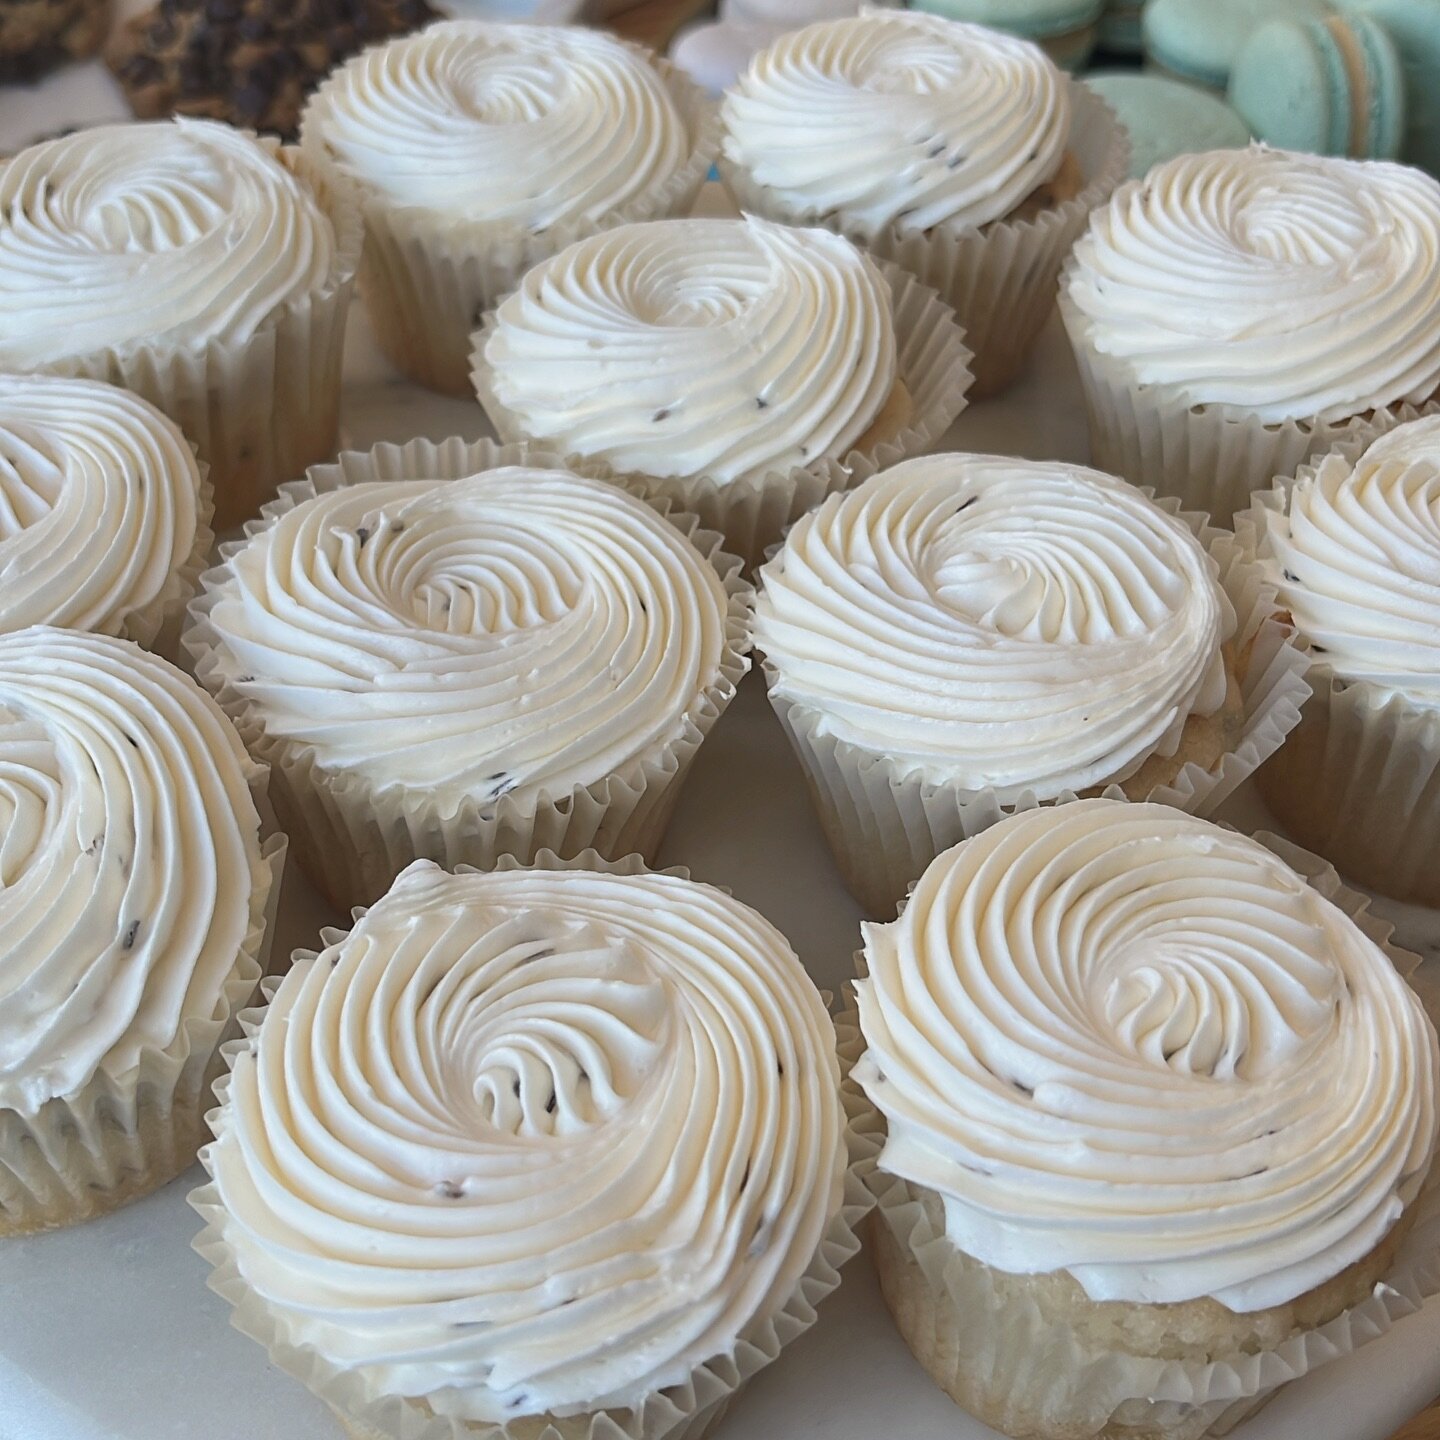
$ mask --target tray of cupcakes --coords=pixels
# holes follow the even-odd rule
[[[349,1435],[364,1440],[688,1440],[738,1434],[1041,1440],[1382,1440],[1440,1389],[1440,1053],[1436,1042],[1440,811],[1440,183],[1406,165],[1259,147],[1178,153],[1133,178],[1127,128],[1032,41],[940,15],[883,8],[781,34],[717,104],[677,66],[600,29],[437,17],[399,5],[164,2],[111,37],[109,62],[0,95],[0,875],[0,1438],[26,1440]],[[97,42],[72,6],[36,4],[0,38],[36,70]]]

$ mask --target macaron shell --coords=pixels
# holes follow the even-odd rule
[[[1364,151],[1351,150],[1363,158],[1395,159],[1401,156],[1405,139],[1407,89],[1402,60],[1394,39],[1379,21],[1365,14],[1346,17],[1336,16],[1327,21],[1333,32],[1342,25],[1355,33],[1363,49],[1367,76],[1367,120]]]
[[[1175,77],[1224,91],[1239,52],[1257,29],[1271,20],[1317,18],[1329,12],[1329,0],[1148,0],[1142,16],[1142,33],[1147,60]]]
[[[1156,75],[1122,72],[1088,74],[1083,82],[1106,100],[1130,133],[1132,144],[1131,178],[1141,178],[1155,165],[1184,153],[1244,147],[1251,141],[1250,131],[1239,115],[1221,99],[1206,90]]]
[[[1384,26],[1394,40],[1405,79],[1407,119],[1401,155],[1407,161],[1440,176],[1440,0],[1341,0],[1342,8],[1367,15]]]
[[[909,8],[942,15],[948,18],[984,25],[1028,38],[1039,39],[1085,28],[1097,24],[1106,0],[912,0]]]

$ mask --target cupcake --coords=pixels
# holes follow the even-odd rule
[[[1440,183],[1418,171],[1391,164],[1295,154],[1256,147],[1179,156],[1122,188],[1094,215],[1062,279],[1060,304],[1085,389],[1095,463],[1228,522],[1256,491],[1348,438],[1373,435],[1440,403]]]
[[[384,351],[405,374],[436,390],[469,395],[470,334],[529,267],[580,238],[620,223],[687,214],[714,161],[719,139],[712,107],[689,79],[649,51],[611,36],[581,28],[452,21],[371,50],[335,71],[307,105],[302,121],[302,150],[336,182],[353,185],[363,208],[367,239],[361,287]]]
[[[175,421],[209,463],[219,530],[255,513],[277,484],[333,452],[337,428],[343,331],[362,236],[358,217],[295,152],[210,121],[100,126],[33,146],[0,164],[0,369],[108,380],[142,395]]]
[[[531,270],[477,336],[475,386],[502,440],[537,440],[565,454],[575,468],[613,479],[648,496],[664,496],[725,535],[728,549],[755,563],[788,523],[845,483],[858,462],[888,463],[929,448],[965,406],[968,355],[951,313],[928,289],[891,266],[883,271],[845,239],[822,230],[796,230],[760,220],[699,219],[627,226],[579,242]]]
[[[42,624],[112,635],[175,655],[183,611],[195,592],[210,544],[211,491],[193,449],[174,423],[137,395],[100,382],[52,376],[0,374],[0,633]]]
[[[6,820],[0,868],[0,1131],[0,1236],[69,1225],[116,1208],[167,1183],[194,1160],[222,1039],[260,982],[283,859],[283,841],[262,843],[257,800],[263,795],[264,769],[250,760],[220,711],[189,678],[159,659],[115,638],[37,627],[0,636],[0,804]]]
[[[1022,372],[1051,308],[1060,266],[1091,210],[1106,199],[1125,175],[1129,142],[1104,103],[1066,78],[1033,42],[932,14],[865,8],[859,17],[824,22],[783,35],[757,57],[723,101],[722,175],[743,210],[792,223],[826,225],[916,275],[954,308],[974,355],[977,397],[1000,392]]]
[[[754,632],[774,707],[803,766],[828,841],[849,888],[873,916],[887,916],[936,854],[1013,811],[1103,792],[1208,813],[1282,743],[1307,692],[1303,660],[1233,539],[1105,474],[1068,464],[976,455],[938,455],[896,465],[800,519],[761,574]]]
[[[863,1160],[874,1148],[846,1114],[835,1031],[820,996],[782,935],[758,914],[713,888],[590,855],[572,864],[453,875],[419,861],[347,932],[325,931],[320,954],[302,952],[231,1054],[204,1162],[214,1182],[191,1199],[208,1224],[196,1247],[217,1269],[211,1285],[237,1307],[235,1323],[335,1409],[350,1436],[413,1440],[550,1436],[696,1440],[721,1418],[742,1385],[815,1320],[814,1305],[840,1282],[835,1268],[859,1248],[853,1229],[864,1213]]]
[[[287,489],[245,540],[223,548],[224,564],[206,575],[185,638],[199,677],[227,710],[249,747],[275,771],[275,803],[309,878],[339,907],[372,901],[416,858],[491,868],[502,855],[654,852],[697,749],[748,668],[751,591],[715,536],[602,482],[571,475],[551,456],[520,447],[419,441],[343,456]]]
[[[1370,1339],[1394,1319],[1396,1289],[1425,1288],[1405,1243],[1436,1146],[1436,1035],[1397,964],[1361,898],[1322,875],[1313,886],[1261,844],[1169,808],[1099,799],[1014,816],[936,859],[895,924],[864,927],[867,976],[857,987],[866,1050],[854,1075],[884,1116],[888,1133],[877,1171],[873,1252],[887,1304],[914,1355],[955,1401],[1005,1434],[1051,1440],[1120,1435],[1185,1440],[1226,1430],[1289,1379]]]
[[[1393,897],[1440,906],[1440,619],[1440,421],[1440,416],[1404,424],[1365,447],[1361,441],[1301,470],[1293,485],[1262,494],[1236,527],[1291,616],[1314,661],[1314,689],[1296,732],[1260,774],[1260,786],[1276,817],[1295,838],[1332,862],[1347,876]]]

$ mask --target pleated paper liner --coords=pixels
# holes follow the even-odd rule
[[[143,1048],[133,1069],[116,1078],[99,1071],[75,1094],[51,1099],[33,1114],[0,1107],[0,1237],[55,1229],[108,1213],[165,1185],[192,1164],[206,1136],[204,1117],[212,1104],[211,1085],[224,1068],[220,1053],[222,1042],[240,1034],[238,1015],[252,1001],[269,961],[287,842],[271,828],[264,767],[252,765],[249,781],[265,834],[253,873],[249,927],[213,1014],[185,1016],[169,1046]]]
[[[1191,1440],[1227,1434],[1291,1382],[1379,1337],[1440,1290],[1440,1170],[1436,1168],[1412,1206],[1415,1221],[1400,1244],[1392,1267],[1369,1296],[1317,1328],[1297,1333],[1270,1350],[1228,1356],[1207,1362],[1157,1359],[1085,1347],[1065,1324],[1046,1320],[1018,1286],[999,1291],[990,1268],[967,1261],[944,1236],[943,1210],[909,1184],[884,1170],[883,1161],[869,1172],[877,1204],[871,1228],[882,1287],[903,1334],[937,1384],[968,1396],[988,1424],[1075,1440],[1134,1433],[1166,1440]],[[1345,887],[1328,863],[1271,834],[1255,836],[1351,916],[1408,977],[1419,958],[1390,944],[1391,927],[1368,913],[1369,899]],[[852,993],[847,1020],[859,1024]]]
[[[1073,117],[1070,148],[1080,165],[1084,183],[1079,195],[1023,219],[998,219],[985,225],[914,232],[892,225],[871,236],[847,225],[842,215],[809,215],[722,155],[716,164],[741,211],[788,223],[821,225],[848,236],[860,247],[909,271],[953,308],[975,358],[970,365],[975,377],[972,399],[986,398],[1007,389],[1025,369],[1053,305],[1060,269],[1093,209],[1104,203],[1128,174],[1130,138],[1107,104],[1094,91],[1068,79]]]
[[[214,529],[226,531],[256,514],[278,485],[334,453],[338,425],[344,331],[363,241],[363,226],[356,205],[333,188],[298,150],[263,136],[257,140],[314,191],[332,222],[337,240],[334,261],[326,285],[279,308],[253,335],[237,340],[217,338],[192,348],[159,340],[109,348],[42,367],[52,373],[107,381],[137,393],[168,414],[209,464],[215,499]]]
[[[687,125],[692,144],[684,164],[651,191],[590,221],[563,222],[537,231],[515,223],[468,220],[425,208],[395,206],[363,181],[335,176],[335,183],[350,187],[364,215],[366,242],[360,275],[361,294],[384,353],[401,372],[430,389],[457,396],[470,396],[470,336],[488,310],[517,284],[526,270],[576,241],[621,224],[689,215],[720,148],[718,118],[714,105],[685,74],[637,45],[626,46],[656,68]],[[323,166],[323,144],[302,130],[302,149]]]
[[[1042,799],[1030,792],[1017,799],[1003,799],[992,789],[978,791],[926,781],[918,771],[893,757],[829,734],[822,712],[785,694],[779,670],[766,659],[763,666],[771,703],[801,764],[826,838],[849,890],[872,917],[887,918],[936,855],[1018,811],[1077,799],[1073,791]],[[1211,770],[1189,762],[1172,779],[1143,798],[1204,816],[1210,814],[1274,753],[1297,724],[1308,693],[1309,656],[1295,643],[1289,619],[1278,610],[1273,591],[1230,533],[1212,528],[1202,514],[1181,511],[1177,502],[1161,500],[1161,507],[1186,523],[1206,547],[1237,616],[1236,653],[1247,658],[1240,679],[1245,725],[1240,743]],[[1114,783],[1099,792],[1109,798],[1127,798]]]
[[[728,599],[724,646],[718,676],[693,700],[666,740],[654,743],[599,780],[567,790],[483,803],[468,795],[449,813],[424,788],[375,784],[361,772],[327,767],[308,743],[267,734],[262,709],[230,684],[225,641],[209,622],[210,612],[230,578],[228,563],[244,542],[223,545],[221,563],[202,578],[203,592],[193,601],[185,641],[199,679],[221,704],[252,752],[271,766],[273,799],[301,867],[331,903],[342,909],[375,900],[413,859],[431,859],[449,869],[464,863],[489,870],[505,855],[529,859],[546,849],[567,856],[592,848],[604,855],[655,854],[697,749],[734,696],[739,681],[748,669],[753,590],[740,574],[740,562],[721,548],[722,538],[660,501],[653,506],[688,536],[720,577]],[[246,530],[251,537],[312,496],[371,480],[454,479],[511,464],[563,470],[554,453],[524,445],[416,439],[403,446],[382,445],[369,452],[346,452],[333,465],[313,467],[305,480],[291,483]]]
[[[1346,876],[1390,896],[1430,906],[1440,905],[1440,710],[1423,707],[1364,681],[1351,681],[1336,673],[1324,655],[1315,653],[1302,633],[1295,642],[1312,660],[1313,693],[1305,703],[1295,734],[1259,774],[1258,785],[1274,816],[1299,841],[1337,866]],[[1236,533],[1246,555],[1254,560],[1272,557],[1266,515],[1283,513],[1291,486],[1302,478],[1349,470],[1373,436],[1354,437],[1338,451],[1255,497],[1252,507],[1236,517]]]
[[[232,1324],[265,1347],[273,1363],[296,1378],[333,1409],[348,1434],[366,1440],[699,1440],[719,1423],[750,1379],[816,1322],[816,1307],[840,1285],[839,1268],[862,1248],[858,1232],[874,1204],[869,1180],[882,1140],[880,1120],[848,1074],[862,1047],[857,1025],[843,1020],[836,1024],[849,1161],[841,1203],[797,1288],[771,1313],[758,1314],[743,1330],[731,1350],[697,1367],[686,1384],[651,1393],[635,1410],[610,1410],[574,1417],[530,1416],[503,1423],[470,1422],[435,1413],[419,1399],[373,1393],[360,1373],[340,1369],[308,1346],[293,1344],[242,1275],[225,1233],[227,1215],[212,1184],[193,1192],[190,1202],[206,1223],[194,1247],[213,1266],[209,1286],[233,1306]],[[564,861],[545,851],[534,858],[540,869],[586,869],[623,874],[642,873],[646,868],[638,855],[611,862],[591,851]],[[241,1016],[246,1038],[224,1047],[229,1062],[264,1020],[262,1007]],[[230,1086],[228,1073],[217,1082],[216,1095],[223,1108]],[[321,940],[333,944],[344,932],[326,930]],[[497,869],[524,868],[507,856]],[[662,872],[689,879],[688,871],[676,868]]]
[[[577,472],[611,481],[647,499],[663,498],[724,536],[726,549],[753,568],[790,524],[829,495],[852,484],[856,468],[880,469],[933,449],[966,406],[971,383],[969,350],[952,310],[929,288],[902,270],[882,261],[880,267],[890,286],[899,378],[909,393],[913,410],[908,423],[898,434],[836,460],[823,458],[807,465],[726,482],[707,476],[656,477],[614,470],[598,459],[571,454],[566,463]],[[494,371],[484,358],[484,347],[495,326],[492,314],[474,338],[472,382],[483,407],[502,440],[518,442],[528,438],[522,421],[496,397]]]
[[[1418,407],[1406,404],[1371,409],[1343,421],[1293,420],[1269,423],[1234,407],[1218,405],[1191,406],[1152,387],[1133,383],[1122,363],[1095,350],[1088,340],[1089,324],[1068,297],[1062,275],[1059,306],[1080,373],[1090,432],[1092,461],[1096,467],[1179,500],[1186,508],[1208,511],[1216,525],[1226,525],[1278,476],[1293,476],[1302,465],[1342,444],[1365,444],[1398,425],[1423,415],[1440,413],[1440,397]]]

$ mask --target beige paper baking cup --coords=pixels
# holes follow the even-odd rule
[[[821,711],[778,693],[780,674],[768,660],[763,664],[770,700],[803,769],[824,833],[848,889],[873,918],[890,918],[908,890],[938,854],[1016,812],[1075,799],[1073,791],[1042,798],[1030,793],[1016,800],[1001,800],[994,790],[975,791],[931,782],[895,758],[828,734]],[[1294,643],[1292,628],[1276,607],[1274,593],[1231,533],[1210,528],[1203,515],[1180,511],[1176,501],[1157,502],[1189,524],[1218,566],[1218,579],[1237,613],[1236,652],[1250,654],[1241,685],[1245,725],[1240,743],[1211,770],[1189,762],[1169,781],[1143,798],[1199,815],[1209,815],[1275,752],[1298,723],[1308,691],[1309,656]],[[1107,798],[1126,799],[1120,786],[1112,783],[1099,792]]]
[[[51,1099],[33,1114],[0,1107],[0,1237],[62,1228],[112,1211],[161,1187],[190,1166],[207,1135],[204,1118],[212,1103],[211,1084],[223,1070],[221,1043],[240,1034],[239,1013],[252,1002],[269,960],[286,853],[286,838],[271,828],[264,767],[253,764],[249,780],[265,834],[253,876],[249,928],[213,1014],[185,1016],[169,1046],[143,1048],[133,1069],[118,1077],[98,1072],[75,1094]]]
[[[1401,423],[1440,411],[1440,398],[1418,407],[1407,404],[1372,410],[1337,423],[1314,420],[1269,423],[1234,407],[1218,405],[1191,406],[1152,387],[1133,383],[1120,362],[1097,351],[1089,341],[1090,325],[1067,295],[1067,273],[1061,280],[1059,307],[1079,369],[1089,426],[1092,462],[1096,467],[1180,500],[1187,508],[1208,511],[1216,525],[1230,525],[1237,512],[1248,507],[1254,494],[1269,487],[1276,476],[1291,476],[1308,461],[1344,443],[1366,444]]]
[[[1428,1297],[1440,1292],[1440,1169],[1435,1169],[1413,1206],[1415,1222],[1401,1243],[1393,1267],[1367,1298],[1315,1329],[1294,1334],[1273,1349],[1205,1362],[1154,1359],[1083,1347],[1069,1326],[1045,1320],[1020,1287],[999,1292],[989,1268],[969,1260],[945,1237],[943,1211],[908,1183],[883,1169],[883,1157],[868,1173],[878,1205],[872,1220],[873,1252],[896,1327],[942,1389],[965,1396],[985,1422],[1012,1433],[1067,1440],[1134,1434],[1157,1440],[1191,1440],[1226,1434],[1289,1383],[1385,1334],[1399,1320],[1418,1311]],[[1364,933],[1382,947],[1403,975],[1412,975],[1420,958],[1389,943],[1392,927],[1368,912],[1369,899],[1343,886],[1331,865],[1276,836],[1262,832],[1257,838],[1354,919]],[[846,1020],[859,1025],[852,992]]]
[[[359,286],[382,350],[399,371],[430,389],[458,396],[470,396],[470,334],[498,300],[515,287],[526,270],[574,242],[620,224],[689,215],[719,150],[719,124],[715,107],[689,77],[639,45],[626,46],[655,67],[681,113],[692,141],[685,163],[653,190],[591,221],[558,224],[538,232],[514,223],[457,219],[437,210],[395,206],[373,187],[353,177],[342,178],[325,154],[321,142],[302,127],[301,147],[341,185],[350,187],[364,215],[365,243]]]
[[[817,1305],[840,1285],[840,1267],[860,1251],[859,1228],[874,1206],[872,1173],[883,1139],[882,1122],[849,1074],[864,1045],[855,1019],[847,1016],[836,1024],[849,1161],[840,1205],[796,1290],[772,1313],[759,1314],[744,1328],[732,1349],[696,1368],[686,1384],[651,1393],[635,1411],[610,1410],[579,1417],[524,1417],[501,1425],[438,1415],[415,1399],[374,1394],[357,1373],[342,1371],[308,1346],[292,1344],[242,1275],[225,1233],[227,1216],[213,1183],[195,1190],[189,1201],[206,1223],[193,1248],[213,1266],[208,1285],[233,1307],[232,1325],[265,1347],[273,1363],[300,1381],[335,1411],[349,1435],[365,1440],[698,1440],[719,1423],[750,1378],[777,1359],[783,1348],[815,1324]],[[535,868],[600,870],[606,873],[637,874],[647,869],[638,855],[612,862],[590,850],[565,861],[543,850],[533,858]],[[245,1037],[223,1047],[227,1066],[264,1020],[263,1006],[240,1016]],[[228,1072],[216,1084],[216,1097],[223,1108],[231,1085]],[[324,944],[336,943],[346,932],[326,929],[321,937]],[[502,870],[525,868],[509,856],[495,867]],[[688,879],[688,871],[675,867],[662,872]]]
[[[214,529],[224,532],[256,514],[280,483],[302,474],[307,466],[333,455],[338,427],[344,330],[363,241],[363,227],[355,203],[331,187],[300,151],[263,136],[257,140],[314,190],[335,229],[337,252],[325,286],[282,307],[254,334],[242,340],[214,339],[195,349],[158,341],[130,343],[42,366],[46,372],[108,381],[142,396],[173,419],[208,463],[215,499]]]
[[[848,488],[857,469],[878,470],[931,450],[966,407],[972,379],[969,367],[972,358],[953,311],[932,289],[898,267],[881,260],[879,266],[890,287],[898,376],[910,395],[912,413],[908,424],[897,434],[838,459],[821,459],[804,466],[726,482],[707,476],[656,477],[615,470],[594,458],[570,454],[565,462],[578,473],[610,481],[649,500],[666,499],[676,508],[699,517],[700,524],[723,535],[726,549],[753,568],[788,525],[836,491]],[[485,359],[484,348],[495,327],[493,311],[474,337],[472,380],[476,394],[501,439],[516,442],[528,439],[523,423],[495,394],[495,371]]]
[[[1085,184],[1077,196],[1025,220],[1000,219],[979,227],[950,228],[942,225],[926,232],[909,232],[892,225],[873,236],[862,234],[837,214],[815,216],[787,203],[781,193],[760,183],[721,154],[717,163],[724,181],[742,211],[793,224],[819,224],[838,231],[872,254],[898,264],[937,292],[954,310],[973,353],[974,399],[996,395],[1016,380],[1025,367],[1052,308],[1061,266],[1094,209],[1104,203],[1127,175],[1130,155],[1129,136],[1108,105],[1094,91],[1067,79],[1074,113],[1070,147],[1080,164]]]
[[[303,871],[339,909],[376,900],[411,861],[428,858],[449,869],[464,864],[491,870],[504,855],[529,860],[545,849],[567,857],[591,848],[613,858],[633,852],[653,858],[699,746],[730,702],[748,668],[753,589],[742,577],[740,562],[721,548],[721,537],[660,501],[654,507],[687,535],[720,577],[728,599],[724,646],[718,678],[694,698],[670,739],[652,745],[616,771],[583,787],[525,798],[506,795],[486,805],[468,796],[449,814],[425,790],[401,785],[378,786],[358,771],[326,768],[308,743],[267,734],[262,709],[226,682],[233,672],[222,635],[209,622],[210,611],[233,576],[227,563],[245,542],[222,545],[220,565],[202,577],[202,593],[193,601],[184,641],[199,680],[226,711],[252,753],[271,767],[274,804]],[[245,530],[254,537],[306,499],[356,483],[428,478],[455,479],[509,464],[563,470],[559,457],[535,447],[451,439],[438,444],[422,438],[401,446],[383,444],[368,452],[346,452],[332,465],[312,467],[305,480],[290,483]]]
[[[1335,673],[1325,656],[1311,651],[1306,637],[1297,633],[1296,643],[1311,655],[1313,692],[1305,703],[1298,726],[1282,748],[1259,773],[1258,785],[1276,820],[1301,843],[1334,864],[1348,878],[1395,898],[1440,907],[1440,710],[1425,708],[1364,681],[1351,681]],[[1237,536],[1248,557],[1272,559],[1267,515],[1283,514],[1292,480],[1256,496],[1252,507],[1236,517]],[[1355,439],[1316,466],[1302,467],[1294,479],[1307,478],[1333,467],[1348,471],[1369,440]]]

